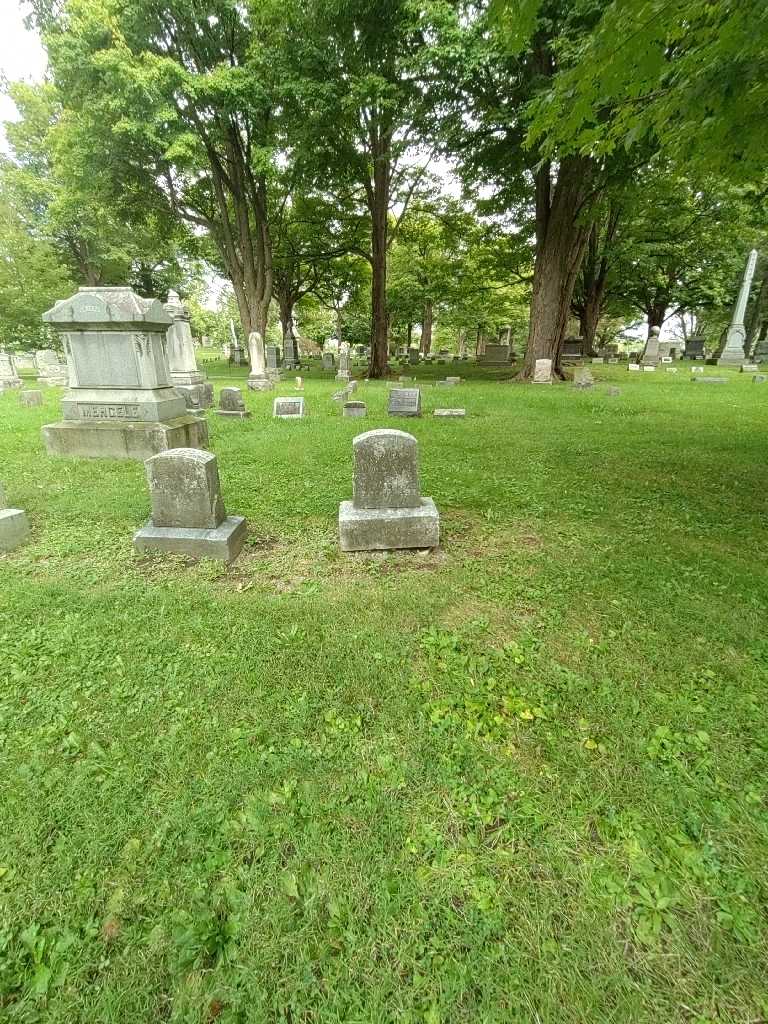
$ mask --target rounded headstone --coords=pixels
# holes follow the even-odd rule
[[[353,441],[354,471],[353,504],[358,509],[412,508],[421,505],[418,465],[418,444],[415,437],[405,432],[391,429],[376,429],[357,436]]]

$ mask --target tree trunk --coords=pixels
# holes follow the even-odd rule
[[[374,153],[373,172],[373,182],[368,189],[369,206],[371,217],[372,306],[372,338],[369,377],[373,379],[384,377],[388,371],[388,322],[386,289],[389,194],[390,184],[389,178],[390,168],[388,153],[388,142],[382,142]]]
[[[421,353],[425,356],[431,352],[433,323],[433,305],[431,300],[427,300],[424,307],[420,347]]]
[[[584,348],[583,355],[592,357],[595,353],[594,345],[601,314],[602,294],[591,293],[586,299],[579,313],[580,334],[584,341]]]
[[[407,347],[410,348],[412,343],[413,327],[413,323],[408,322],[407,327]]]
[[[562,159],[556,183],[552,189],[550,164],[544,164],[536,173],[536,227],[537,245],[527,347],[519,378],[531,380],[537,359],[551,359],[554,373],[561,376],[560,359],[574,288],[591,226],[586,206],[593,164],[589,158],[572,156]]]

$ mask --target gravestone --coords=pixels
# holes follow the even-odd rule
[[[597,357],[592,357],[591,362],[593,364],[602,364],[605,362],[605,358],[601,356],[595,356]]]
[[[410,365],[418,365],[419,361],[419,353],[418,349],[410,348],[408,351],[408,361]]]
[[[241,389],[237,387],[223,387],[219,394],[219,407],[216,411],[218,415],[226,417],[232,417],[241,419],[250,417],[251,413],[246,410]]]
[[[68,373],[66,364],[62,364],[59,360],[58,354],[52,348],[35,351],[34,358],[34,364],[38,374],[38,381],[51,386],[68,386]]]
[[[278,347],[272,344],[268,344],[265,348],[266,370],[266,375],[271,381],[276,382],[280,380],[280,353]]]
[[[417,388],[394,388],[389,391],[388,412],[389,416],[412,417],[421,417],[421,391]]]
[[[358,381],[351,379],[347,385],[347,389],[350,394],[354,394],[358,387]]]
[[[434,382],[434,386],[441,388],[448,387],[452,387],[456,386],[455,381],[443,380],[438,380]]]
[[[5,491],[0,483],[0,551],[10,551],[20,546],[28,540],[30,532],[28,521],[25,512],[19,509],[10,508],[6,507]]]
[[[434,409],[433,416],[440,418],[462,418],[466,416],[466,410],[463,408],[447,408],[443,409]]]
[[[724,377],[704,376],[691,377],[692,382],[700,384],[700,383],[709,384],[728,384],[728,379]]]
[[[43,426],[42,433],[49,455],[144,459],[169,448],[203,448],[209,441],[206,421],[188,413],[184,399],[172,386],[169,373],[167,331],[172,321],[159,300],[142,298],[129,287],[83,287],[69,299],[57,302],[42,318],[60,334],[69,367],[70,384],[62,400],[63,422]]]
[[[332,396],[332,400],[338,402],[345,402],[349,397],[351,393],[347,387],[336,392]]]
[[[439,545],[439,514],[432,499],[420,496],[418,461],[418,444],[413,436],[398,430],[383,429],[370,431],[355,438],[353,442],[354,472],[352,501],[341,502],[339,509],[339,534],[341,551],[392,550],[411,548],[431,548]]]
[[[744,363],[740,368],[740,372],[747,373],[753,373],[759,371],[759,365],[756,363]]]
[[[685,358],[692,360],[702,360],[706,358],[705,345],[705,339],[702,337],[691,337],[686,340],[685,345]]]
[[[253,330],[249,335],[248,343],[251,368],[246,384],[249,390],[258,391],[270,390],[274,388],[274,382],[268,375],[264,343],[261,333]]]
[[[273,418],[303,418],[305,415],[305,401],[303,397],[280,397],[274,399],[273,408]]]
[[[330,352],[322,352],[322,368],[325,370],[333,370],[335,367],[334,353]]]
[[[171,290],[164,308],[173,322],[167,332],[168,345],[167,350],[171,383],[182,396],[188,409],[207,409],[213,405],[213,385],[207,382],[205,376],[197,367],[188,309],[183,305],[177,293]]]
[[[134,535],[133,544],[136,552],[160,551],[230,562],[236,558],[245,542],[246,520],[240,516],[227,517],[221,493],[216,455],[196,449],[174,449],[157,454],[145,462],[151,500],[151,517],[148,523]]]
[[[211,338],[207,335],[203,335],[201,339],[201,344],[203,348],[208,348],[212,347],[212,343]]]
[[[745,352],[746,330],[744,319],[758,255],[757,250],[753,249],[749,255],[743,279],[726,337],[725,345],[717,361],[717,365],[724,366],[740,366],[745,360]]]
[[[630,362],[628,365],[628,371],[635,372],[639,372],[641,369],[640,363]]]
[[[663,364],[671,364],[674,362],[673,357],[669,355],[665,355],[660,357],[660,362]]]
[[[295,377],[295,383],[294,385],[297,390],[303,390],[304,388],[303,378],[300,376]]]
[[[704,367],[694,366],[696,367],[691,367],[691,372],[692,374],[696,374],[703,375],[704,373]]]
[[[298,347],[295,335],[293,332],[293,325],[291,329],[283,335],[283,365],[288,369],[295,369],[299,366]]]
[[[510,361],[510,346],[503,344],[487,343],[484,352],[479,356],[478,361],[487,365],[507,365]]]
[[[672,359],[671,353],[672,347],[672,340],[666,340],[664,341],[660,340],[658,350],[659,358],[662,363]]]
[[[367,404],[361,401],[346,401],[342,408],[342,414],[344,417],[355,418],[364,418],[367,414]]]
[[[665,368],[665,372],[669,374],[676,374],[678,371],[676,367],[672,367],[668,366]]]
[[[535,361],[533,383],[540,384],[552,384],[552,359],[538,359]]]
[[[462,380],[460,376],[446,376],[446,382],[452,385],[456,385],[460,384]]]
[[[574,369],[573,385],[580,389],[587,389],[593,387],[595,382],[591,370],[587,367],[578,367]]]
[[[7,389],[22,387],[23,383],[18,374],[14,358],[8,353],[0,351],[0,392]]]
[[[350,346],[348,342],[344,341],[339,345],[339,365],[336,377],[336,381],[346,382],[350,380]]]
[[[649,332],[648,337],[641,361],[641,363],[644,367],[649,366],[655,368],[659,361],[659,347],[660,343],[659,339],[660,331],[660,327],[653,327]]]
[[[612,356],[607,359],[608,364],[614,365],[619,363],[619,359],[615,356]]]
[[[580,337],[569,337],[564,339],[563,344],[562,359],[568,360],[582,358],[584,349],[584,339]]]
[[[25,407],[34,407],[43,405],[43,395],[42,391],[36,390],[22,390],[20,393],[20,404]]]
[[[615,386],[609,386],[607,390],[607,395],[611,397],[615,397],[620,395],[621,393],[619,388]]]
[[[753,376],[753,383],[760,384],[768,382],[768,375],[759,373]]]
[[[645,372],[655,372],[657,368],[655,365],[643,365],[641,369]]]

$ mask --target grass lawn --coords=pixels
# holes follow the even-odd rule
[[[208,418],[228,511],[249,518],[249,542],[233,567],[133,556],[131,539],[150,507],[139,463],[52,460],[42,450],[40,426],[59,419],[59,389],[45,390],[45,408],[21,409],[15,392],[0,396],[0,472],[10,504],[28,510],[33,543],[0,559],[0,1020],[11,1022],[249,1024],[528,1022],[758,1022],[768,1016],[768,775],[768,586],[765,573],[768,389],[730,372],[727,386],[690,384],[688,372],[633,375],[608,365],[593,367],[599,386],[588,391],[474,379],[452,390],[424,389],[422,420],[386,420],[386,385],[362,383],[356,395],[370,404],[367,421],[341,419],[331,375],[306,375],[307,420],[272,421],[272,394],[246,394],[251,420]],[[338,501],[351,496],[351,440],[361,430],[387,425],[410,430],[421,441],[422,493],[434,497],[442,515],[443,547],[429,555],[341,556],[335,539]],[[433,420],[432,408],[466,405],[466,420]],[[209,364],[217,386],[232,382],[220,363]]]

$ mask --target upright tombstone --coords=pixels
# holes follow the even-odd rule
[[[288,330],[283,333],[283,364],[286,369],[295,369],[299,366],[298,347],[292,321]]]
[[[641,363],[644,366],[651,366],[656,367],[659,362],[659,345],[660,327],[654,327],[650,329],[647,342],[642,356]]]
[[[506,365],[510,363],[511,357],[510,346],[505,344],[487,343],[482,354],[478,357],[478,361],[488,365]]]
[[[43,426],[42,433],[49,454],[79,457],[145,459],[164,450],[181,447],[202,448],[208,444],[208,429],[204,419],[188,414],[184,399],[171,384],[167,355],[167,331],[171,321],[160,300],[140,298],[130,287],[83,287],[69,299],[57,302],[42,318],[60,334],[68,364],[70,384],[62,400],[63,422]]]
[[[212,341],[208,335],[202,335],[201,340],[201,346],[204,348],[208,348],[212,347]]]
[[[706,358],[705,343],[705,338],[697,336],[692,336],[685,341],[685,358],[692,360],[702,360]]]
[[[7,389],[22,387],[22,381],[18,374],[14,358],[8,353],[0,350],[0,392]]]
[[[30,532],[28,521],[24,511],[6,507],[5,493],[1,483],[0,485],[0,551],[10,551],[26,542]]]
[[[43,405],[43,393],[39,390],[22,390],[19,394],[20,404],[25,407],[37,407]]]
[[[167,351],[171,383],[182,396],[188,409],[207,409],[213,405],[213,385],[207,382],[205,376],[197,367],[188,309],[183,305],[178,294],[170,289],[165,309],[172,321],[167,333],[168,346]]]
[[[394,388],[389,391],[388,412],[389,416],[421,417],[421,392],[419,388]]]
[[[35,351],[34,358],[34,363],[38,373],[38,381],[51,386],[67,386],[68,382],[67,366],[59,361],[58,355],[52,348]]]
[[[408,348],[408,361],[409,365],[419,365],[419,360],[420,354],[418,349],[414,348]]]
[[[248,344],[251,368],[247,383],[248,389],[256,391],[272,390],[274,386],[274,382],[267,374],[266,356],[264,343],[261,333],[253,330],[249,335]]]
[[[305,401],[303,397],[279,397],[274,399],[273,408],[273,418],[291,419],[296,418],[303,418],[305,415]]]
[[[580,389],[588,389],[594,386],[594,378],[589,368],[587,367],[577,367],[574,371],[574,375],[573,382],[574,386]]]
[[[658,350],[659,358],[663,363],[668,359],[672,359],[672,340],[660,341]]]
[[[273,344],[265,345],[266,373],[269,379],[275,382],[280,381],[280,353],[278,347]]]
[[[241,389],[237,387],[223,387],[219,394],[219,408],[216,413],[221,416],[244,419],[250,417],[250,412],[246,410]]]
[[[583,358],[584,350],[584,339],[580,337],[569,337],[564,339],[563,344],[562,359],[566,360]]]
[[[535,361],[534,370],[533,383],[538,384],[552,384],[553,380],[552,375],[552,359],[538,359]]]
[[[364,418],[367,414],[367,404],[361,401],[346,401],[342,407],[342,416],[349,418]]]
[[[418,461],[418,445],[414,436],[398,430],[381,429],[370,431],[356,437],[353,442],[354,469],[353,500],[341,502],[339,509],[339,534],[341,551],[388,550],[436,547],[439,543],[439,515],[433,499],[420,496]]]
[[[724,366],[740,366],[745,360],[745,350],[746,330],[744,320],[758,255],[757,249],[750,252],[742,283],[728,330],[724,347],[717,361],[717,365]]]
[[[335,363],[334,354],[329,351],[324,351],[322,354],[322,370],[333,370],[335,367]]]
[[[351,379],[350,364],[350,346],[348,342],[342,341],[339,347],[339,365],[336,377],[337,381],[347,382]]]
[[[240,516],[227,517],[221,493],[216,456],[209,452],[185,448],[165,451],[147,460],[145,464],[151,499],[151,520],[134,535],[133,545],[137,552],[160,551],[231,562],[236,558],[242,548],[246,532],[246,520]]]

